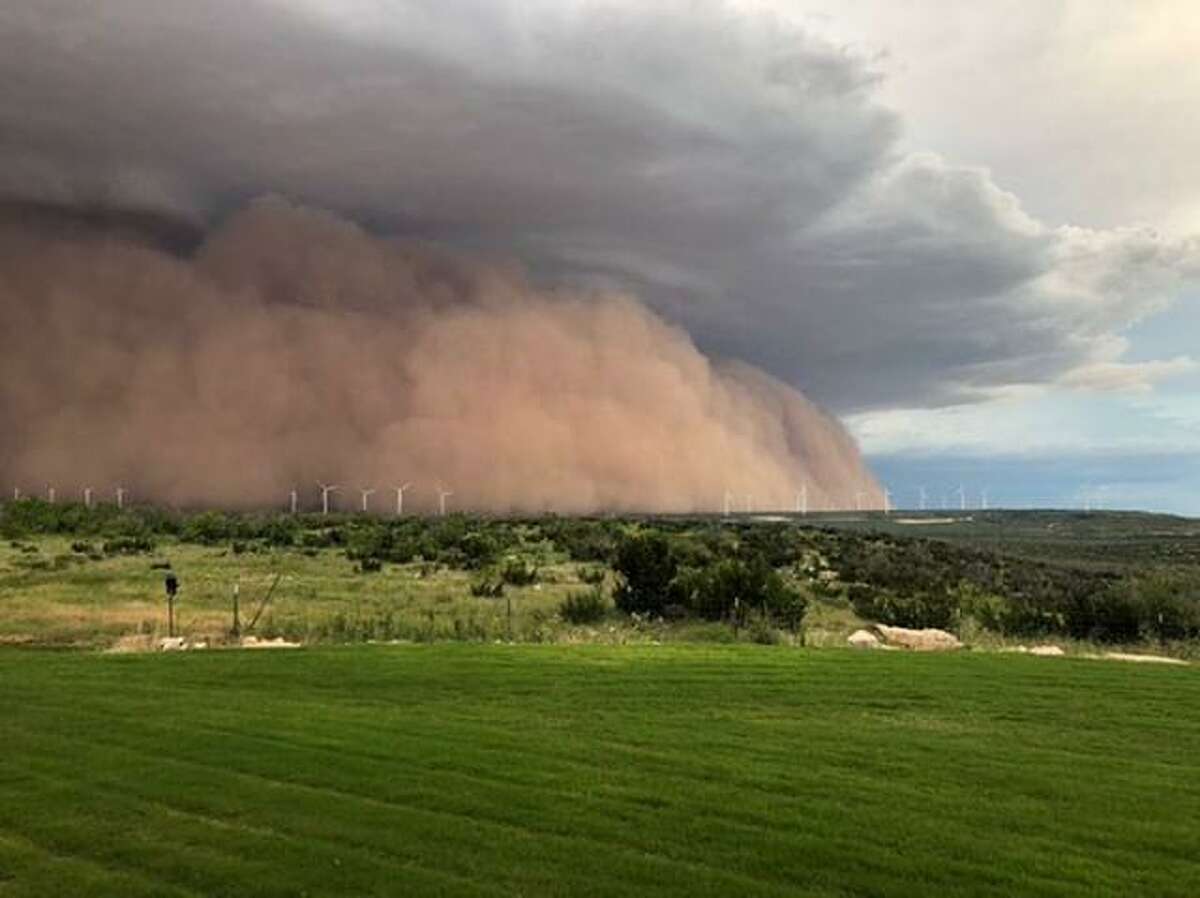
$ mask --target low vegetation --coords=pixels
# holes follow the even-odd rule
[[[494,519],[458,515],[432,519],[172,511],[158,508],[84,507],[27,500],[0,505],[0,638],[45,642],[104,642],[128,632],[158,632],[162,622],[159,581],[167,565],[174,565],[184,585],[179,612],[184,629],[216,640],[233,629],[231,595],[235,582],[245,586],[251,602],[280,580],[256,632],[305,641],[411,640],[626,641],[688,639],[823,643],[865,622],[941,629],[1003,641],[1067,640],[1091,644],[1141,646],[1192,656],[1200,639],[1200,528],[1182,519],[1114,514],[988,513],[944,525],[875,515],[772,519],[698,517],[610,519]],[[1143,534],[1147,527],[1157,535],[1153,552]]]

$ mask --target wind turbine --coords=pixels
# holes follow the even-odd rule
[[[440,484],[437,489],[439,497],[439,506],[440,516],[444,517],[446,514],[446,498],[453,496],[453,492],[445,490]]]
[[[960,483],[957,491],[960,499],[960,510],[965,511],[966,509],[966,498],[965,487]]]
[[[807,482],[803,482],[801,489],[796,495],[796,511],[802,515],[806,516],[808,512],[808,493]]]
[[[56,489],[52,486],[47,486],[47,496],[48,504],[55,505],[56,495]]]
[[[856,511],[862,511],[862,500],[864,495],[863,491],[859,490],[855,492],[855,505]]]
[[[124,505],[124,499],[127,491],[121,486],[117,486],[115,489],[116,501],[118,509],[123,509]]]
[[[83,499],[85,507],[90,509],[92,502],[92,495],[93,491],[91,487],[85,487],[82,491]]]
[[[13,489],[13,501],[19,501],[21,497],[20,488],[15,486]]]
[[[318,485],[321,490],[322,496],[322,514],[327,516],[329,513],[329,498],[331,493],[338,490],[340,486],[333,484],[325,484],[318,481]]]
[[[885,515],[891,514],[891,495],[890,490],[885,487],[883,491],[883,510]]]
[[[751,494],[746,494],[745,498],[746,502],[746,512],[751,514],[754,510],[754,496]]]
[[[360,488],[361,502],[361,509],[364,514],[368,512],[369,497],[377,491],[373,488],[368,489],[366,488]]]
[[[989,506],[988,499],[988,490],[985,488],[981,490],[980,506],[981,510],[987,510]]]
[[[290,513],[295,516],[298,512],[298,492],[296,489],[292,489],[289,494],[290,504]]]
[[[927,494],[926,487],[922,485],[919,488],[919,508],[922,512],[927,509]]]
[[[724,516],[728,517],[731,513],[733,494],[729,489],[726,489],[724,493]]]
[[[396,496],[396,514],[398,518],[403,515],[403,499],[404,493],[412,484],[409,482],[395,488]]]

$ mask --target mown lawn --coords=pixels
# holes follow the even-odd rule
[[[0,651],[0,895],[822,895],[953,895],[1194,896],[1200,893],[1200,673],[1196,669],[990,655],[928,656],[750,647],[569,647],[439,645],[121,656],[22,650]]]

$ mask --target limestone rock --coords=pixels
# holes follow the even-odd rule
[[[851,634],[847,639],[848,644],[852,647],[859,649],[877,649],[881,647],[880,639],[868,630],[860,629]]]
[[[887,646],[893,646],[918,651],[950,651],[962,648],[962,643],[952,634],[939,629],[912,629],[882,625],[875,625],[873,629]]]

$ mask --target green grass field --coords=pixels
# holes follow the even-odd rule
[[[587,647],[437,645],[120,656],[18,649],[0,650],[0,895],[822,895],[1194,896],[1200,893],[1200,680],[1194,669],[979,654],[940,656],[737,646]]]

